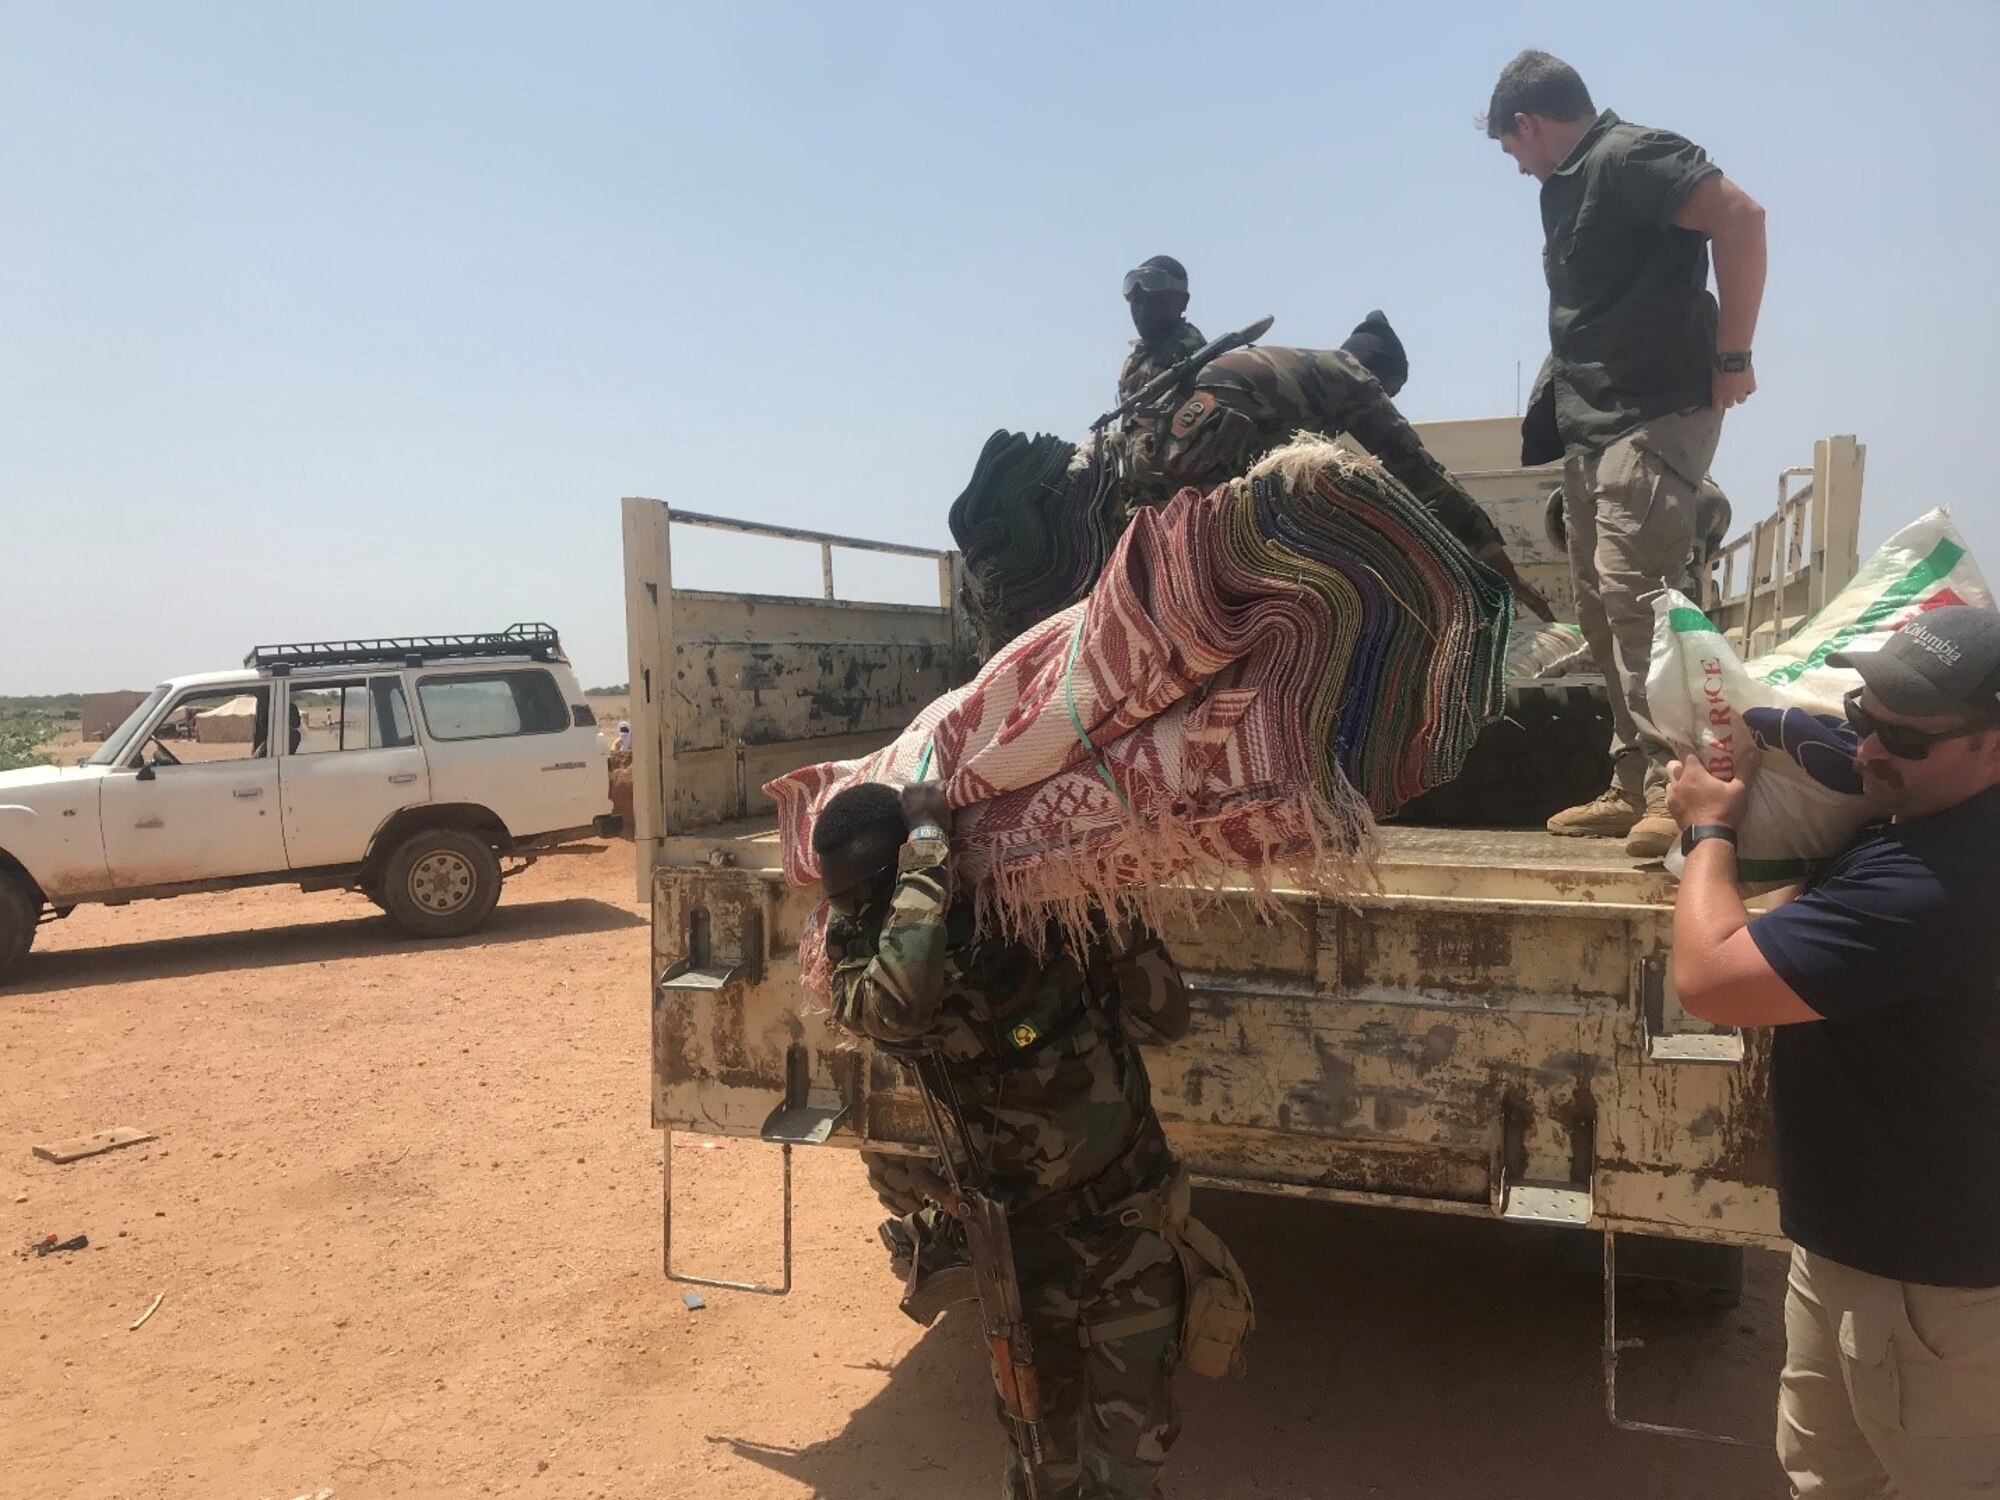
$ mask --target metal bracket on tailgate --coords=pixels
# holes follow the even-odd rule
[[[1503,1182],[1500,1197],[1500,1217],[1509,1221],[1545,1223],[1577,1227],[1588,1226],[1593,1215],[1593,1189],[1587,1185],[1581,1188],[1565,1184]]]
[[[1648,1061],[1731,1066],[1744,1062],[1745,1046],[1741,1031],[1732,1028],[1713,1031],[1670,1031],[1666,1021],[1668,985],[1665,961],[1654,956],[1640,959],[1641,1010]]]
[[[1569,1123],[1567,1130],[1568,1175],[1557,1177],[1549,1169],[1563,1164],[1551,1159],[1550,1149],[1562,1145],[1558,1121],[1538,1119],[1528,1098],[1512,1090],[1502,1099],[1499,1144],[1494,1166],[1492,1206],[1502,1220],[1586,1227],[1595,1214],[1594,1156],[1595,1111]],[[1540,1151],[1531,1151],[1530,1136],[1538,1136]],[[1539,1165],[1540,1174],[1529,1175]]]
[[[794,1043],[787,1050],[785,1100],[769,1115],[759,1133],[762,1139],[786,1144],[823,1145],[849,1107],[839,1090],[830,1085],[814,1088],[811,1083],[811,1058],[805,1045]]]

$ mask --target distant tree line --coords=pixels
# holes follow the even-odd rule
[[[32,714],[55,720],[71,720],[80,719],[84,694],[67,694],[45,695],[0,696],[0,718]]]
[[[39,747],[60,733],[66,723],[81,719],[82,694],[58,694],[49,695],[0,696],[0,771],[46,763],[47,757],[38,753]]]

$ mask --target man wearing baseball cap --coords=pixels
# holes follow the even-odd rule
[[[1677,995],[1688,1012],[1727,1026],[1773,1026],[1772,1095],[1782,1229],[1794,1243],[1786,1308],[1787,1356],[1780,1392],[1776,1445],[1796,1495],[1948,1497],[2000,1494],[2000,613],[1956,604],[1916,615],[1878,650],[1830,656],[1862,678],[1845,702],[1864,794],[1885,819],[1867,826],[1811,885],[1753,919],[1736,888],[1734,842],[1755,760],[1736,781],[1718,781],[1691,758],[1673,764],[1669,801],[1687,858],[1674,916]]]

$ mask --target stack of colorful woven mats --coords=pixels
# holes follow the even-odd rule
[[[1273,453],[1246,479],[1137,513],[1086,599],[1006,643],[971,683],[933,702],[895,742],[863,760],[813,765],[772,781],[788,878],[802,885],[818,879],[809,833],[820,807],[840,789],[864,781],[939,780],[956,812],[954,868],[976,893],[982,921],[1033,939],[1051,918],[1079,924],[1094,903],[1160,923],[1196,906],[1203,889],[1234,873],[1264,890],[1281,874],[1305,889],[1337,894],[1373,856],[1373,817],[1452,777],[1482,724],[1499,713],[1505,692],[1501,658],[1512,606],[1506,589],[1372,461],[1318,441]]]
[[[1082,599],[1097,579],[1123,528],[1125,517],[1115,466],[1099,461],[1097,447],[1081,451],[1059,438],[998,431],[986,442],[968,485],[949,510],[949,526],[966,564],[969,606],[989,652],[1028,628]]]

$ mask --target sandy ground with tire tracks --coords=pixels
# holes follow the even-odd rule
[[[913,1497],[988,1500],[998,1465],[978,1353],[962,1320],[923,1330],[900,1318],[873,1235],[874,1205],[851,1155],[806,1152],[799,1161],[797,1287],[788,1299],[715,1292],[694,1312],[659,1274],[658,1139],[647,1124],[646,933],[624,844],[546,859],[510,886],[486,931],[439,945],[403,939],[361,898],[274,889],[82,912],[47,929],[21,980],[0,995],[0,1208],[9,1252],[46,1233],[90,1235],[85,1252],[0,1260],[0,1490],[11,1500],[419,1496]],[[1778,1266],[1759,1256],[1741,1309],[1695,1321],[1638,1320],[1625,1404],[1637,1416],[1728,1428],[1760,1446],[1738,1451],[1613,1432],[1599,1408],[1597,1287],[1586,1244],[1524,1237],[1485,1223],[1216,1197],[1203,1212],[1237,1249],[1259,1290],[1263,1319],[1245,1380],[1181,1383],[1185,1432],[1168,1479],[1171,1495],[1208,1497],[1765,1496],[1783,1492],[1766,1440],[1779,1351]],[[675,1150],[687,1266],[743,1276],[776,1272],[776,1164],[759,1144],[682,1139]],[[150,1127],[158,1142],[61,1167],[31,1159],[29,1145],[117,1124]]]

